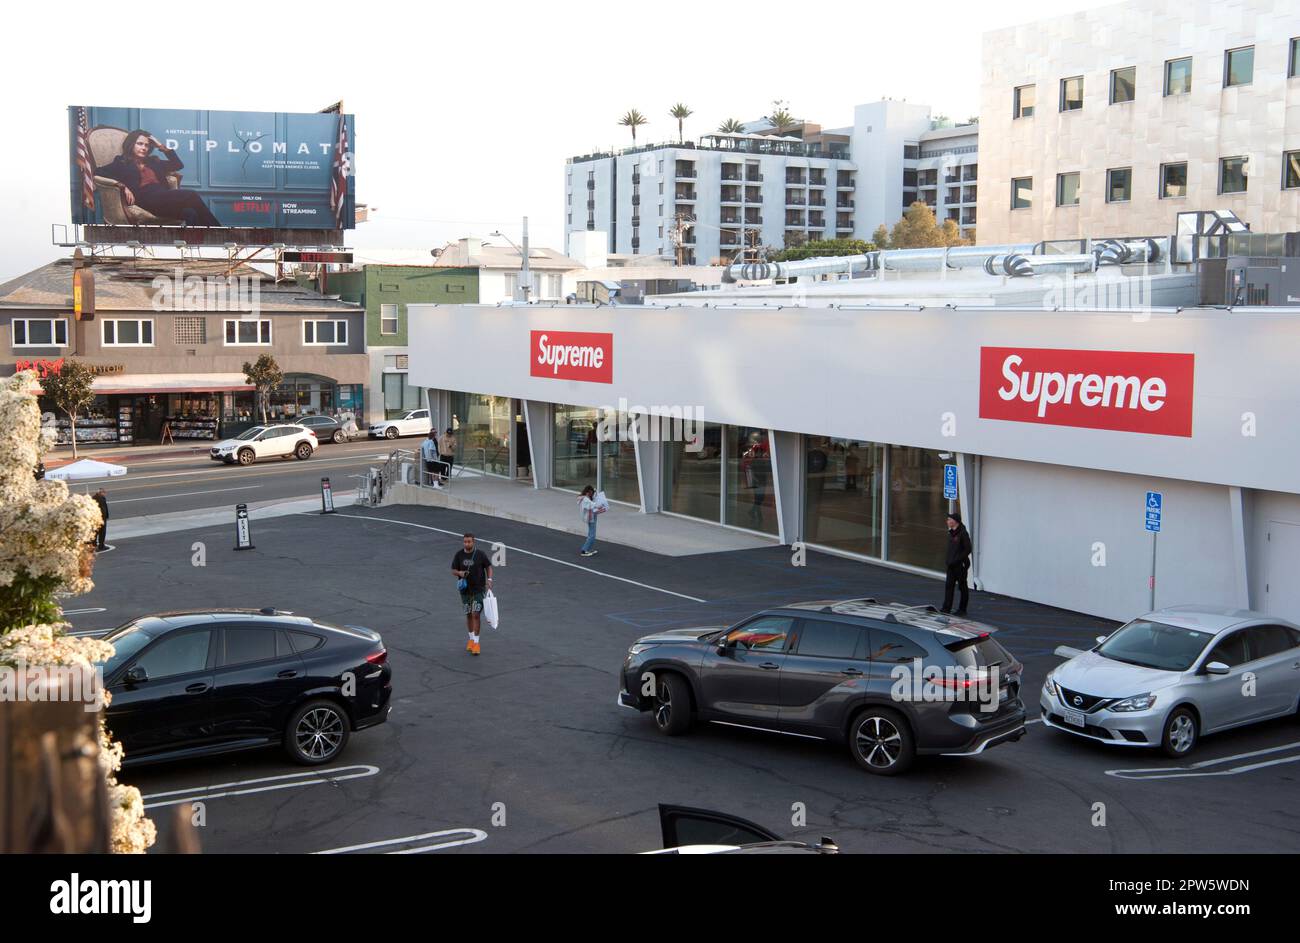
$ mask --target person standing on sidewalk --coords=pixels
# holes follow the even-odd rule
[[[438,440],[438,448],[440,460],[443,464],[446,475],[450,482],[455,450],[455,436],[451,427],[447,427]]]
[[[956,615],[966,616],[969,599],[969,590],[967,579],[972,551],[972,544],[970,536],[962,521],[958,512],[954,511],[947,516],[948,539],[946,555],[946,573],[944,602],[941,612],[951,613],[954,599],[954,589],[960,589],[960,600]]]
[[[439,453],[436,432],[431,430],[426,439],[421,445],[421,456],[423,471],[422,485],[430,485],[440,488],[438,471]]]
[[[96,551],[106,550],[106,529],[110,514],[105,489],[100,487],[93,497],[99,507],[102,517],[101,523],[98,529],[96,537]]]
[[[480,639],[479,634],[484,595],[493,586],[491,561],[484,552],[476,547],[473,533],[463,534],[462,547],[454,556],[451,565],[452,572],[458,579],[458,588],[466,616],[468,639],[466,651],[476,656],[480,654]]]
[[[597,528],[597,515],[602,512],[596,501],[594,488],[588,484],[582,491],[579,498],[580,511],[583,519],[587,526],[587,537],[580,550],[580,555],[586,557],[593,556],[598,552],[595,547]]]

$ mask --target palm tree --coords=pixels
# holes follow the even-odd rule
[[[683,121],[693,114],[692,110],[684,104],[679,102],[670,109],[670,116],[677,120],[679,128],[679,143],[684,143]]]
[[[622,126],[629,127],[631,130],[634,146],[636,141],[636,131],[638,127],[648,123],[648,119],[636,109],[631,109],[617,122]]]
[[[721,123],[717,129],[717,133],[730,134],[734,134],[743,133],[744,127],[743,123],[737,119],[732,118],[728,118]]]
[[[788,109],[788,103],[781,100],[773,100],[773,112],[766,118],[772,125],[777,134],[782,134],[786,130],[799,122]]]

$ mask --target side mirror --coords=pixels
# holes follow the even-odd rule
[[[135,665],[127,671],[124,680],[129,683],[140,683],[148,680],[147,672],[143,666]]]
[[[1204,667],[1205,673],[1211,675],[1227,675],[1231,669],[1227,664],[1217,661],[1207,663]]]
[[[1104,635],[1096,636],[1096,643],[1104,643],[1109,636]]]
[[[734,643],[729,642],[725,635],[718,642],[716,646],[717,655],[726,657],[730,651],[734,647]]]

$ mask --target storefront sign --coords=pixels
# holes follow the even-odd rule
[[[20,359],[15,362],[16,372],[33,371],[37,374],[38,379],[60,374],[64,361],[63,357],[56,360],[34,359]]]
[[[530,331],[530,372],[532,376],[603,383],[613,383],[613,334],[606,333],[551,331]]]
[[[96,376],[123,374],[126,369],[124,364],[108,364],[104,365],[92,364],[89,367]]]
[[[1194,354],[1026,348],[981,347],[979,418],[1185,437],[1192,436]]]

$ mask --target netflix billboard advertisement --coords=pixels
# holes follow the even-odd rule
[[[1195,357],[1191,353],[1082,350],[1006,347],[982,347],[980,360],[979,417],[987,419],[1190,438],[1192,434]]]
[[[347,230],[355,226],[354,116],[335,113],[282,113],[69,106],[70,183],[72,222],[79,225],[235,227],[249,229]]]

